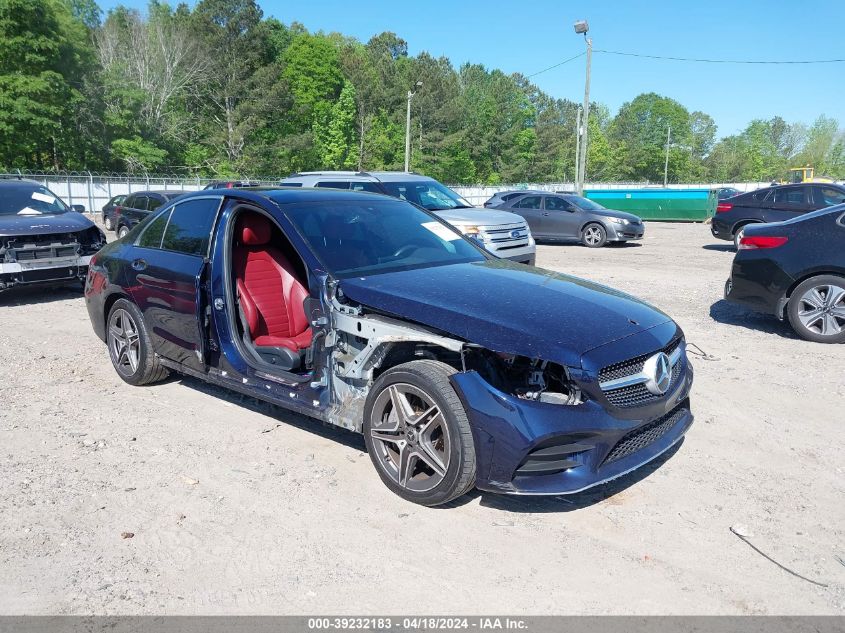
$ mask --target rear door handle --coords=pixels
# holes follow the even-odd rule
[[[136,259],[131,263],[132,268],[137,271],[141,271],[145,269],[147,265],[146,261],[142,259]]]

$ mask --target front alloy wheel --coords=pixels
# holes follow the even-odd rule
[[[597,248],[603,246],[607,240],[607,234],[606,230],[602,225],[595,223],[591,223],[584,228],[582,236],[582,241],[585,246],[593,248]]]
[[[804,281],[794,290],[787,307],[790,323],[801,338],[822,343],[838,343],[845,342],[845,278],[829,275],[824,275]]]
[[[389,488],[407,500],[430,506],[445,503],[465,493],[475,484],[475,452],[468,420],[462,405],[449,380],[455,369],[437,361],[421,360],[397,366],[382,374],[371,388],[365,408],[364,431],[368,452],[381,478]]]

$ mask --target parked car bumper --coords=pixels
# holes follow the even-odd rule
[[[613,223],[608,223],[607,232],[607,237],[608,241],[625,241],[642,239],[644,235],[645,229],[644,224],[632,225],[633,224],[621,225]]]
[[[44,261],[0,263],[0,292],[16,286],[29,285],[44,285],[62,283],[77,280],[85,280],[91,255],[77,257],[56,259]]]
[[[520,263],[531,265],[535,265],[536,255],[536,246],[533,238],[529,238],[529,243],[525,246],[520,246],[512,248],[497,248],[486,243],[482,243],[483,247],[493,254],[501,258]]]
[[[732,223],[726,222],[717,215],[712,218],[710,226],[711,234],[716,238],[729,241],[733,240]]]
[[[725,285],[725,299],[730,302],[742,305],[757,311],[774,315],[782,319],[786,300],[786,292],[796,281],[765,254],[741,252],[743,256],[735,258],[730,276]]]
[[[523,400],[495,389],[474,372],[454,374],[452,381],[464,405],[472,427],[478,464],[476,484],[479,489],[500,493],[535,495],[573,494],[622,476],[650,462],[680,441],[693,421],[688,396],[693,374],[690,364],[682,380],[666,401],[676,403],[671,410],[658,416],[644,419],[625,419],[613,416],[599,403],[591,398],[576,406],[560,405]],[[541,474],[531,473],[550,451],[561,470],[549,472],[548,462],[539,464]]]

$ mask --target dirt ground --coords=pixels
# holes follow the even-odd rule
[[[428,509],[406,503],[382,486],[359,438],[192,380],[176,378],[152,388],[131,388],[122,383],[110,365],[104,345],[94,336],[78,289],[8,292],[0,303],[0,614],[487,614],[845,614],[845,462],[842,457],[845,414],[845,348],[798,341],[786,324],[727,304],[720,299],[733,255],[725,243],[714,244],[706,225],[649,224],[642,245],[591,250],[578,246],[540,246],[537,265],[590,278],[641,296],[669,313],[713,360],[692,356],[696,371],[692,400],[696,421],[683,443],[669,456],[617,482],[575,497],[519,498],[473,493],[448,508]],[[751,543],[784,566],[824,587],[797,577],[776,566],[729,530],[739,524]]]

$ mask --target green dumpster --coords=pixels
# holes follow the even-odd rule
[[[586,190],[584,196],[607,208],[632,213],[646,220],[677,221],[703,221],[715,214],[717,199],[716,191],[709,189],[675,189],[653,188]]]

